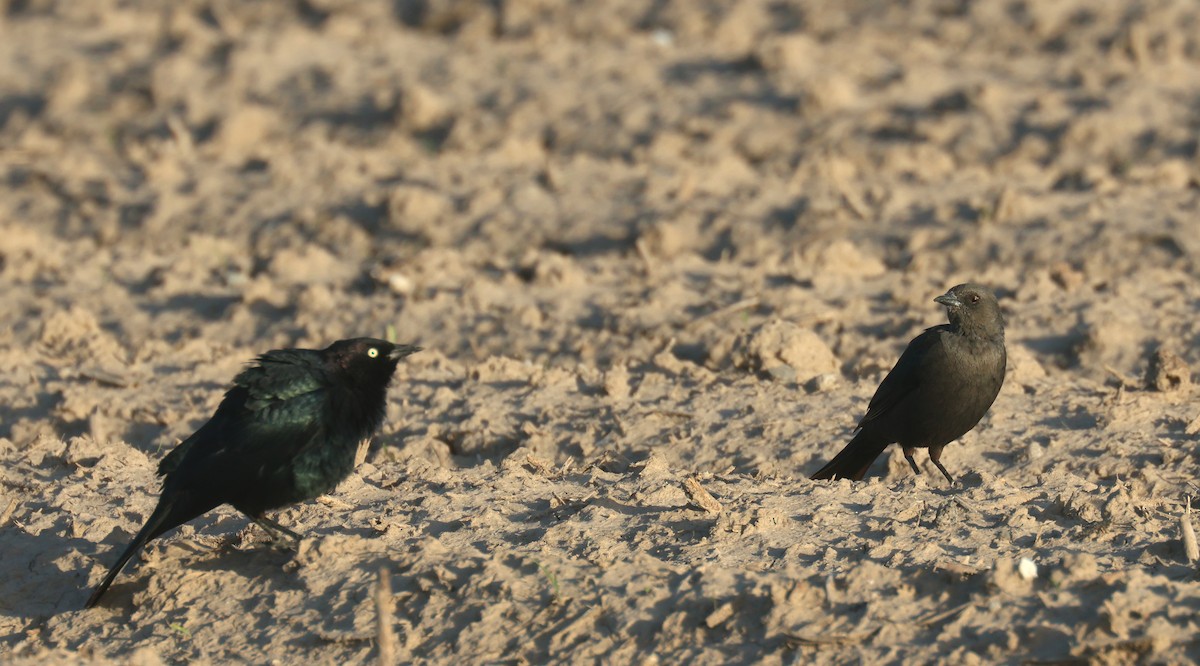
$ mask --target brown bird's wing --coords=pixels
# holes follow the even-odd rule
[[[927,329],[911,341],[893,367],[878,387],[869,404],[867,412],[860,420],[857,427],[861,428],[885,414],[903,400],[921,385],[922,366],[927,364],[932,356],[931,351],[941,343],[941,336],[951,330],[950,325],[940,325]]]
[[[895,409],[905,409],[904,403],[921,386],[926,367],[932,357],[938,356],[936,349],[941,343],[941,336],[950,328],[944,325],[927,329],[911,341],[879,386],[871,400],[867,412],[858,423],[856,435],[833,459],[812,475],[812,479],[830,479],[843,478],[861,480],[873,462],[894,439],[895,435],[888,424],[895,420],[886,418]]]

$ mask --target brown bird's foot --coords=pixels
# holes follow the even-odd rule
[[[954,479],[948,472],[943,465],[939,463],[935,463],[948,482],[951,486],[955,486],[956,484]]]
[[[929,448],[929,458],[944,476],[952,487],[956,484],[953,478],[940,461],[941,449]]]
[[[250,516],[254,523],[267,532],[270,537],[273,546],[288,550],[297,550],[302,536],[285,527],[276,521],[265,516]]]
[[[918,466],[914,459],[915,449],[909,448],[903,448],[903,455],[916,475],[921,475],[922,471]]]

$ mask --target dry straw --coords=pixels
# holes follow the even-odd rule
[[[1198,548],[1196,536],[1190,520],[1190,495],[1186,500],[1186,506],[1185,511],[1181,516],[1181,529],[1183,545],[1186,558],[1189,563],[1193,563],[1200,559],[1200,548]]]

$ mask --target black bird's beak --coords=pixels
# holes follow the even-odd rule
[[[954,308],[961,307],[963,304],[959,298],[951,292],[947,292],[947,293],[932,300],[948,308]]]
[[[399,361],[401,359],[417,352],[422,351],[422,347],[411,345],[396,345],[388,355],[390,359]]]

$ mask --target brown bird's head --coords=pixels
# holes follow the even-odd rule
[[[959,329],[964,335],[1003,340],[1004,330],[1003,316],[996,298],[989,288],[973,283],[964,283],[953,287],[946,293],[933,300],[946,307],[948,317],[951,324]]]
[[[386,386],[396,369],[399,360],[423,349],[419,346],[394,344],[383,340],[371,338],[356,338],[336,341],[322,351],[326,362],[357,378]]]

